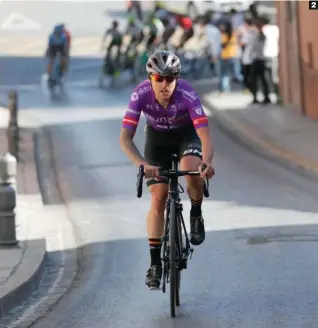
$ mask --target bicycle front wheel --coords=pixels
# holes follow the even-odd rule
[[[176,204],[174,200],[171,200],[170,207],[170,231],[169,235],[170,253],[170,257],[169,261],[170,267],[170,309],[171,317],[175,317],[175,312],[177,297],[178,282],[176,261],[177,261],[176,239],[177,235],[176,220]]]

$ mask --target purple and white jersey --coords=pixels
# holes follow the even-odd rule
[[[205,114],[199,97],[193,88],[187,81],[181,79],[177,81],[176,87],[172,95],[168,108],[164,109],[156,100],[149,80],[146,80],[138,85],[133,92],[126,112],[122,123],[122,127],[127,129],[136,130],[142,111],[147,120],[147,124],[160,131],[167,131],[170,129],[176,130],[193,124],[196,130],[197,129],[208,126],[208,119]]]

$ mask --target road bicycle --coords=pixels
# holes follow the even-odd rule
[[[63,92],[63,83],[62,79],[63,75],[62,70],[62,55],[61,53],[57,53],[56,57],[54,59],[52,70],[49,80],[48,86],[51,93],[51,97],[53,100],[56,96],[56,88],[59,88],[61,95]]]
[[[184,191],[178,180],[179,177],[188,175],[193,176],[201,175],[199,171],[182,171],[178,170],[178,154],[172,154],[172,169],[166,170],[160,169],[160,176],[165,177],[169,180],[169,192],[166,204],[165,223],[164,236],[162,240],[161,258],[163,266],[162,283],[162,292],[166,293],[166,283],[170,283],[170,311],[171,317],[175,317],[175,312],[176,306],[180,306],[181,271],[187,268],[188,259],[192,257],[193,252],[193,248],[191,248],[190,243],[182,214],[183,208],[181,201],[180,196]],[[139,199],[142,195],[144,172],[144,166],[140,165],[137,179],[137,196]],[[209,182],[205,178],[204,185],[204,196],[209,198]],[[204,170],[206,166],[204,164],[202,168]]]

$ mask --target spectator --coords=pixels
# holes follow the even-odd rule
[[[241,36],[240,43],[242,51],[242,68],[244,84],[247,89],[251,92],[252,92],[251,76],[252,74],[252,65],[253,61],[252,54],[252,41],[256,31],[252,28],[252,19],[248,18],[245,18],[244,25],[244,29],[241,29]]]
[[[218,69],[217,71],[218,63],[218,59],[220,55],[221,49],[221,34],[219,29],[214,25],[210,23],[210,15],[205,15],[207,16],[201,16],[199,20],[200,25],[203,31],[203,34],[206,38],[207,44],[209,49],[209,53],[211,56],[211,66],[210,64],[211,70],[212,70],[214,75],[218,75]]]
[[[274,92],[278,98],[278,63],[279,41],[279,30],[278,25],[274,24],[273,19],[271,22],[268,18],[264,17],[263,22],[264,24],[262,30],[266,38],[264,51],[265,61],[265,70],[267,81],[269,81],[273,94]]]
[[[270,104],[269,91],[269,87],[265,75],[265,58],[264,51],[266,38],[262,30],[263,26],[262,20],[256,18],[255,23],[255,28],[256,32],[251,41],[251,51],[253,60],[252,69],[252,74],[251,78],[253,98],[253,103],[259,103],[257,99],[257,92],[258,80],[262,81],[261,82],[264,96],[263,104]]]
[[[219,26],[221,33],[221,48],[219,64],[220,81],[219,86],[220,92],[226,92],[230,91],[230,82],[231,72],[234,68],[234,75],[236,79],[242,81],[242,77],[241,75],[240,68],[237,64],[237,60],[239,49],[236,33],[233,31],[231,23],[227,21],[222,21]]]
[[[229,13],[229,18],[232,25],[232,28],[235,33],[237,37],[237,44],[238,44],[236,57],[232,60],[233,75],[233,79],[234,81],[239,83],[243,82],[242,69],[242,53],[240,45],[239,47],[240,31],[241,26],[242,28],[243,22],[243,18],[242,20],[243,15],[235,9],[231,9]]]

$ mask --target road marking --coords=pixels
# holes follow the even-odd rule
[[[29,18],[16,13],[11,13],[4,21],[1,26],[2,31],[3,30],[28,30],[41,29],[41,25],[37,22],[32,19]]]

